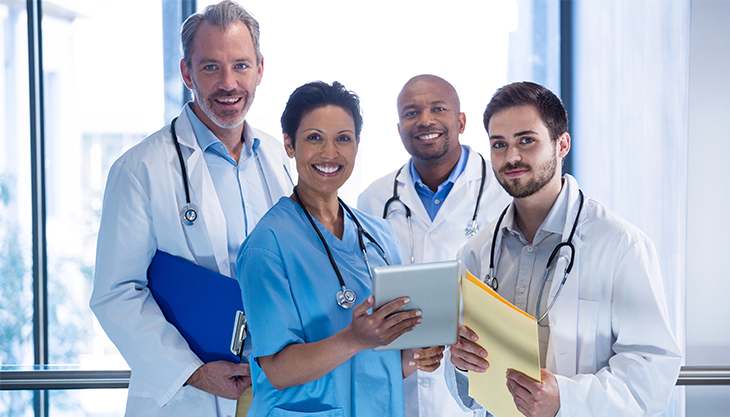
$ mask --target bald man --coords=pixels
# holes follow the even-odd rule
[[[375,181],[358,198],[358,209],[388,219],[393,225],[399,240],[405,263],[418,263],[454,260],[459,250],[479,227],[486,227],[510,202],[510,198],[495,179],[490,162],[473,150],[459,142],[459,135],[465,131],[466,117],[460,109],[459,97],[453,86],[442,78],[432,75],[419,75],[409,80],[398,95],[397,106],[399,121],[397,126],[403,145],[411,157],[401,168]],[[429,373],[418,371],[404,381],[406,417],[439,417],[472,415],[462,411],[447,390],[442,366],[436,372]]]

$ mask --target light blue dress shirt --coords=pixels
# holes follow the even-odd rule
[[[239,247],[258,222],[273,204],[267,190],[265,178],[256,154],[260,139],[254,138],[245,138],[238,163],[230,156],[226,147],[197,117],[188,103],[185,108],[193,129],[197,141],[203,152],[203,156],[211,176],[226,222],[229,259],[231,265],[235,265]],[[232,266],[231,271],[232,278],[236,279],[236,269]]]
[[[436,216],[441,206],[453,187],[455,182],[465,169],[468,157],[468,150],[462,144],[460,158],[450,175],[443,183],[439,185],[436,192],[432,191],[428,186],[423,183],[421,178],[414,166],[412,157],[410,161],[409,168],[414,182],[414,186],[424,206],[432,221]]]

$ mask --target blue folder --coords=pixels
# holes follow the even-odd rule
[[[237,312],[243,311],[241,291],[237,280],[207,269],[189,261],[158,250],[152,260],[147,272],[148,286],[168,322],[175,326],[188,343],[191,349],[205,363],[222,360],[239,363],[240,358],[231,352],[231,341],[236,322]]]

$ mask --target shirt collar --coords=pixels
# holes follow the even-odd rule
[[[463,144],[461,147],[461,152],[460,157],[456,165],[447,179],[437,187],[440,189],[445,185],[449,183],[454,184],[465,169],[468,157],[468,151]],[[414,186],[418,189],[418,185],[424,185],[420,176],[414,166],[413,158],[411,158],[409,165],[411,176],[414,182]]]

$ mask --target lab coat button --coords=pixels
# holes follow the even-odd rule
[[[521,286],[520,289],[520,293],[524,293],[526,289],[526,287],[525,286]]]
[[[527,246],[526,248],[527,252],[531,252],[529,253],[533,252],[533,247],[531,246]]]
[[[430,379],[425,378],[420,381],[421,386],[425,387],[429,387],[431,384],[431,383]]]
[[[429,232],[429,236],[433,237],[434,236],[438,233],[434,231],[430,231],[432,232]]]

